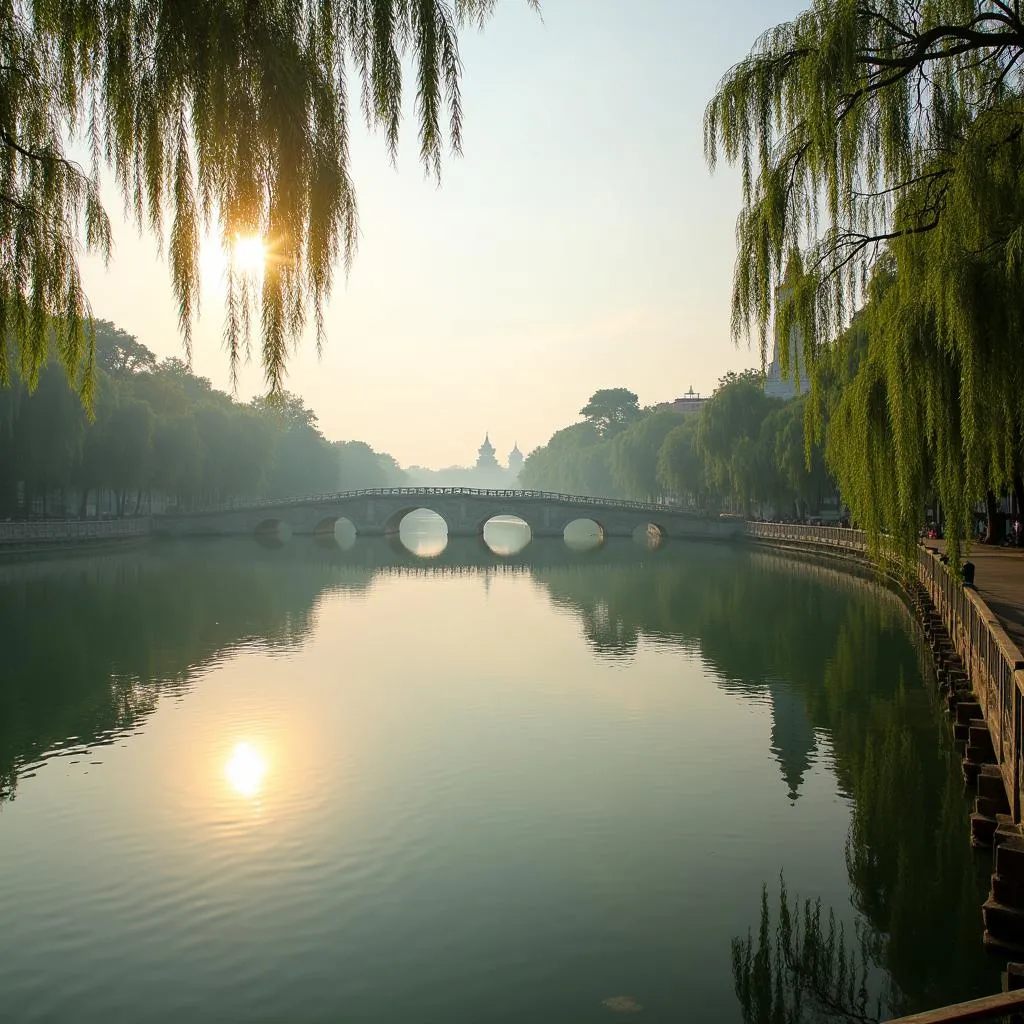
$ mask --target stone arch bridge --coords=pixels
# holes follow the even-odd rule
[[[604,537],[630,537],[638,527],[655,526],[664,538],[729,539],[743,532],[744,524],[740,519],[704,515],[670,505],[569,495],[539,491],[462,488],[416,488],[397,487],[353,491],[333,494],[229,505],[187,513],[163,515],[154,519],[154,532],[175,537],[248,535],[275,530],[283,522],[294,535],[331,535],[339,518],[349,520],[361,536],[386,536],[396,534],[403,518],[414,510],[427,509],[443,518],[450,537],[480,536],[486,523],[497,516],[515,516],[526,522],[533,538],[562,537],[567,524],[586,518],[597,524]]]

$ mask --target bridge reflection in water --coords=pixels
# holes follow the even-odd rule
[[[533,537],[529,526],[515,516],[497,516],[490,520],[478,536],[450,536],[441,518],[427,510],[417,510],[405,517],[398,532],[381,537],[364,537],[358,535],[344,522],[331,531],[313,535],[314,548],[342,564],[356,564],[383,568],[388,566],[416,568],[439,567],[468,568],[595,563],[622,564],[636,558],[641,553],[658,551],[666,541],[658,530],[639,525],[629,537],[608,538],[594,521],[583,519],[570,523],[561,537]],[[307,546],[310,538],[295,537],[286,527],[257,532],[253,537],[257,546],[273,550],[290,545]],[[208,537],[203,543],[216,543]]]

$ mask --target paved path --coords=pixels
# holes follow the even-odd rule
[[[1009,635],[1021,651],[1024,652],[1024,549],[993,547],[974,544],[965,558],[975,564],[975,586],[978,593],[1000,620]],[[926,546],[944,551],[946,544],[942,541],[925,540]]]

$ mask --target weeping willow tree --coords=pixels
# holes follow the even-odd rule
[[[396,155],[406,74],[412,75],[421,162],[436,177],[446,144],[458,153],[462,134],[460,28],[485,22],[496,0],[47,0],[13,0],[0,6],[0,338],[0,386],[17,374],[33,385],[52,348],[88,404],[94,390],[94,349],[78,260],[82,248],[110,258],[111,227],[100,197],[100,173],[109,170],[136,225],[154,231],[168,259],[184,342],[189,352],[199,297],[199,246],[204,230],[216,232],[227,253],[239,238],[263,238],[269,254],[260,281],[228,264],[224,336],[233,375],[254,342],[272,392],[282,389],[288,354],[312,318],[318,345],[324,341],[323,311],[336,265],[350,266],[357,240],[357,209],[349,162],[349,141],[354,120],[383,131],[392,159]],[[84,143],[86,167],[71,158],[69,139]]]
[[[887,528],[905,551],[913,545],[923,505],[935,493],[945,509],[946,530],[957,558],[961,540],[972,532],[975,505],[982,496],[1020,485],[1022,462],[1021,425],[1024,420],[1024,367],[1021,363],[1024,317],[1024,103],[1015,98],[980,115],[967,130],[975,160],[948,175],[951,209],[929,232],[906,232],[891,240],[880,276],[885,282],[864,308],[865,355],[847,388],[840,390],[829,432],[829,459],[855,514],[876,538]],[[896,207],[894,225],[904,224],[904,203]],[[906,204],[913,211],[919,198],[911,191]]]
[[[1005,485],[1014,473],[1020,450],[1020,292],[1024,235],[1021,201],[1024,26],[1019,3],[987,0],[818,0],[807,13],[763,35],[748,58],[728,73],[705,112],[705,149],[712,167],[721,155],[742,168],[743,206],[737,224],[738,252],[733,292],[733,332],[756,332],[764,352],[772,317],[782,338],[798,331],[812,379],[808,443],[823,426],[823,352],[865,300],[873,266],[884,256],[896,281],[867,317],[869,350],[830,424],[830,464],[857,519],[868,527],[877,553],[883,529],[894,534],[904,555],[912,548],[929,488],[943,501],[955,555],[970,526],[971,508],[986,489]],[[789,370],[789,345],[780,350],[783,368]],[[785,281],[785,302],[776,304],[776,289]]]

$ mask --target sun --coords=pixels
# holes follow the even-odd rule
[[[266,244],[261,237],[238,235],[230,246],[226,249],[219,238],[212,236],[208,237],[202,242],[199,259],[203,283],[206,288],[215,289],[224,287],[227,273],[229,269],[242,276],[252,278],[261,276],[265,268],[268,252]]]
[[[248,799],[252,799],[259,794],[268,767],[267,762],[263,755],[247,742],[240,742],[234,747],[232,754],[225,767],[225,777],[233,789],[240,795]]]
[[[266,247],[263,239],[257,236],[237,236],[232,247],[231,259],[234,269],[242,274],[257,274],[263,270],[266,259]]]

